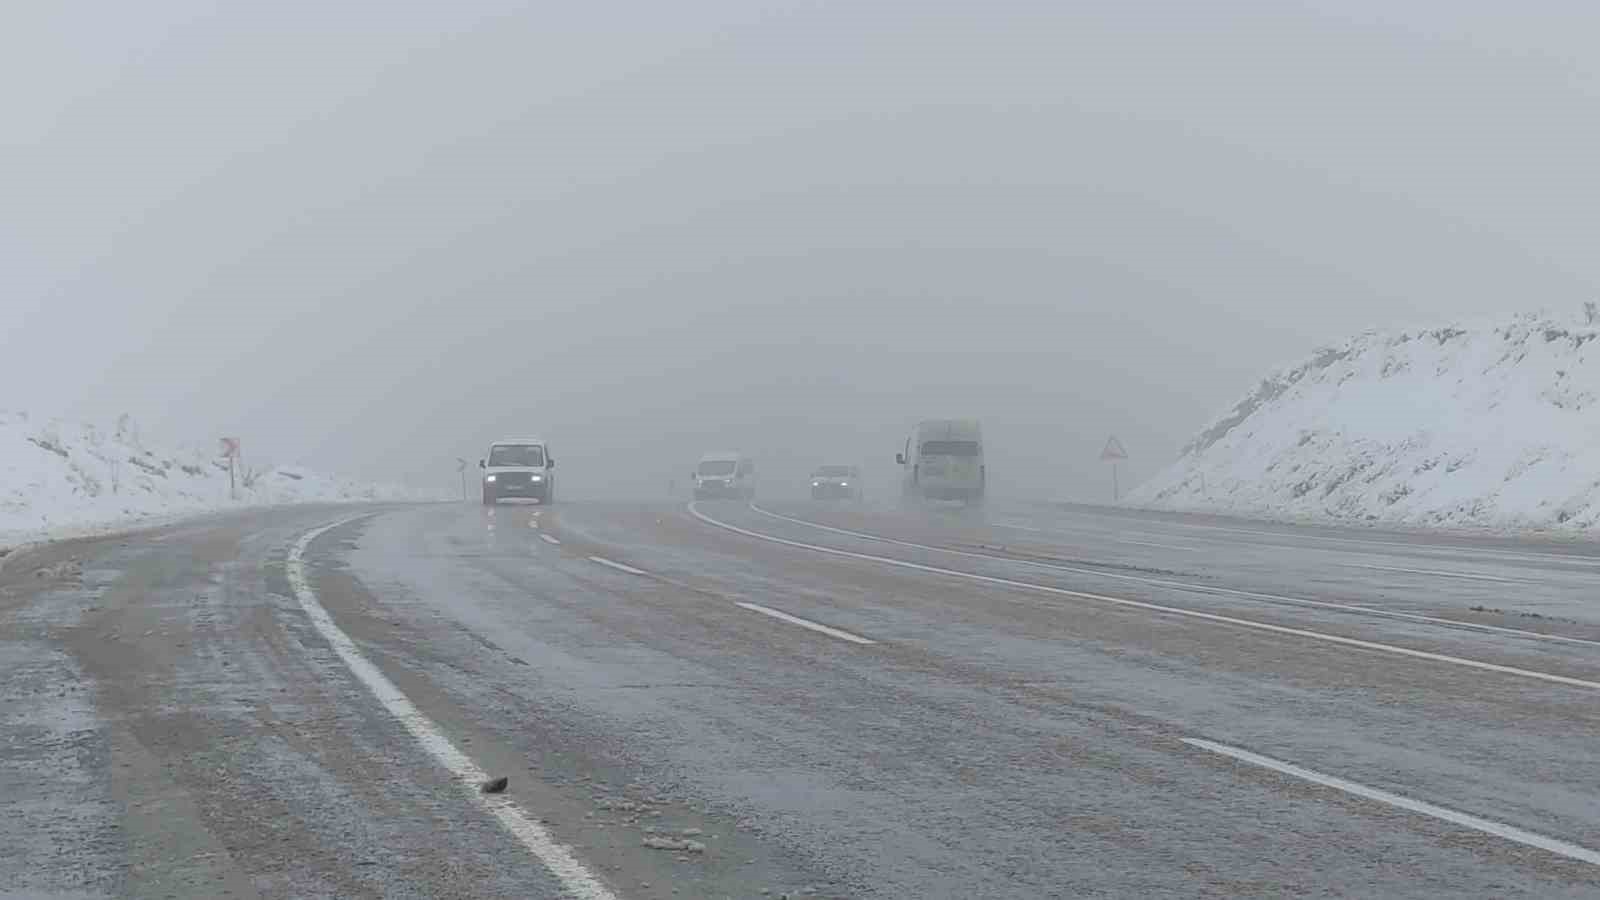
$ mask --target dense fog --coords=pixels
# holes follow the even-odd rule
[[[42,3],[9,10],[0,37],[0,405],[46,415],[136,417],[147,430],[194,441],[237,433],[255,458],[301,461],[346,474],[449,488],[458,456],[475,460],[494,437],[542,435],[561,461],[566,496],[663,496],[706,449],[741,449],[759,460],[765,491],[797,493],[810,466],[861,464],[877,494],[892,490],[895,450],[918,418],[982,418],[994,494],[1109,500],[1109,474],[1096,455],[1111,433],[1130,449],[1123,485],[1167,463],[1184,440],[1272,368],[1357,331],[1542,307],[1573,308],[1600,293],[1592,217],[1599,204],[1599,15],[1587,4],[1342,3],[907,4],[145,4],[93,9]]]

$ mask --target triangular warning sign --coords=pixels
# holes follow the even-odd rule
[[[1128,453],[1118,438],[1113,435],[1108,440],[1100,455],[1100,459],[1104,461],[1115,461],[1128,459]]]

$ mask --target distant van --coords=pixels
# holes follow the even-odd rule
[[[907,498],[941,500],[959,500],[969,504],[982,503],[986,490],[986,470],[980,424],[977,420],[927,420],[918,424],[908,437],[901,452],[896,455],[896,461],[903,467],[902,492]]]
[[[496,505],[501,499],[514,498],[535,499],[546,505],[555,502],[555,464],[548,443],[537,438],[499,440],[491,444],[485,457],[478,462],[482,470],[482,503],[487,506]]]
[[[693,474],[694,498],[699,499],[710,499],[723,498],[753,500],[755,495],[755,467],[752,459],[735,451],[710,452],[702,456]]]

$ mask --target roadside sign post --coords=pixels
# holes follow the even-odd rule
[[[1127,451],[1117,437],[1112,434],[1100,454],[1101,461],[1108,461],[1112,463],[1113,485],[1113,497],[1115,503],[1120,501],[1119,462],[1128,459]]]
[[[462,491],[462,498],[464,502],[469,500],[466,471],[468,464],[466,459],[457,457],[458,469],[458,473],[460,474]]]
[[[240,456],[240,438],[224,437],[220,439],[222,455],[228,460],[228,468],[230,479],[230,499],[237,499],[236,463]]]

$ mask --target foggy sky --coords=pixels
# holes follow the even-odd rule
[[[256,457],[432,486],[452,483],[453,460],[506,433],[550,438],[570,496],[659,493],[706,449],[743,448],[785,484],[816,463],[862,463],[887,490],[895,449],[919,417],[982,417],[996,493],[1101,499],[1109,492],[1097,450],[1115,432],[1147,475],[1266,371],[1360,330],[1551,307],[1562,312],[1598,295],[1600,13],[1590,4],[1467,2],[1275,3],[350,3],[12,4],[0,25],[0,407],[96,418],[131,412],[149,434],[184,440],[239,433]]]

